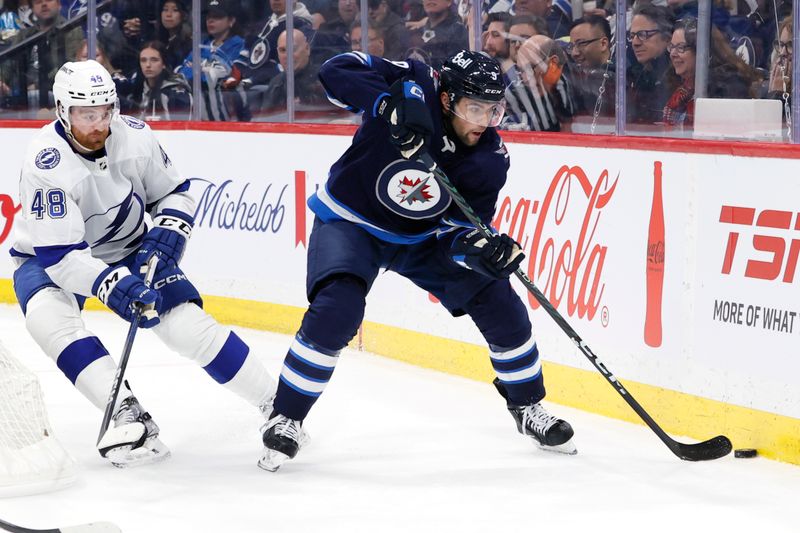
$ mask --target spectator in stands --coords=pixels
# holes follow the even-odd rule
[[[377,27],[370,25],[367,32],[367,53],[374,56],[385,57],[385,39],[381,29]],[[362,37],[362,28],[360,20],[356,19],[350,29],[350,37],[351,49],[354,51],[362,51],[361,43]]]
[[[516,64],[518,51],[523,43],[535,35],[542,35],[547,36],[547,29],[546,22],[541,18],[528,15],[516,15],[511,18],[509,30],[509,56],[513,63]],[[507,71],[504,76],[507,85],[516,80],[518,70],[514,68]]]
[[[304,107],[327,107],[327,96],[317,76],[320,67],[311,61],[310,39],[304,32],[294,29],[294,52],[293,56],[294,68],[294,95],[295,103],[300,104]],[[287,88],[286,84],[288,68],[287,32],[283,30],[278,40],[278,53],[282,71],[273,79],[265,96],[263,111],[269,112],[282,111],[286,109]]]
[[[4,3],[0,1],[0,50],[11,43],[15,36],[23,29],[24,25],[18,13],[18,0],[6,0]]]
[[[629,61],[627,76],[628,103],[627,116],[628,122],[643,124],[651,124],[660,123],[663,117],[663,109],[669,94],[667,75],[670,69],[670,63],[667,46],[671,37],[674,21],[668,8],[647,4],[634,9],[629,33],[627,39],[631,46],[636,61]]]
[[[546,20],[547,28],[547,34],[553,38],[558,39],[567,35],[571,22],[571,8],[568,2],[560,2],[557,8],[553,10],[553,0],[498,0],[490,10],[490,13],[497,12],[507,12],[512,15],[528,15],[538,17]]]
[[[469,48],[467,28],[462,24],[452,8],[452,0],[424,0],[423,5],[427,19],[423,27],[410,33],[410,44],[413,50],[412,55],[421,59],[438,70],[441,66],[445,59],[460,50]]]
[[[67,22],[60,13],[61,0],[33,0],[31,6],[36,21],[34,26],[22,30],[15,37],[15,43],[21,42],[38,34],[43,34],[43,37],[24,50],[25,72],[16,74],[21,77],[14,79],[16,83],[24,83],[28,93],[28,108],[46,108],[54,105],[47,93],[51,90],[55,74],[63,63],[75,57],[83,41],[83,31],[79,26],[63,30],[58,28]],[[9,80],[3,80],[10,86]]]
[[[135,110],[135,115],[147,120],[163,120],[188,119],[190,115],[192,102],[191,89],[186,80],[181,75],[172,73],[167,67],[167,49],[161,41],[150,41],[144,44],[139,56],[140,66],[132,81],[133,89],[129,98]]]
[[[384,47],[385,53],[384,57],[391,60],[400,60],[405,59],[405,54],[409,47],[409,34],[402,19],[396,12],[391,9],[388,0],[368,0],[368,14],[370,26],[376,28],[384,37]]]
[[[269,3],[272,13],[258,32],[247,36],[244,45],[234,63],[230,74],[223,83],[227,108],[237,116],[239,121],[250,121],[253,113],[259,111],[264,105],[263,99],[271,81],[280,73],[277,48],[279,35],[286,29],[286,0],[270,0]],[[311,15],[302,2],[295,2],[293,14],[294,27],[302,31],[312,31]]]
[[[786,17],[779,25],[778,39],[774,40],[772,57],[770,69],[770,74],[766,90],[766,98],[784,100],[790,106],[792,86],[791,80],[792,76],[793,38],[793,22],[791,17]]]
[[[230,75],[234,60],[238,58],[245,42],[238,34],[236,12],[234,6],[225,0],[210,0],[207,4],[206,27],[208,36],[201,45],[201,61],[203,96],[203,101],[201,105],[201,115],[204,120],[229,120],[229,115],[222,96],[222,81],[227,79]],[[182,65],[176,70],[191,84],[193,77],[191,52],[184,60]]]
[[[597,112],[599,116],[615,116],[615,68],[612,60],[611,39],[611,30],[607,19],[596,15],[588,15],[574,22],[570,31],[570,41],[566,48],[574,63],[573,74],[577,113],[584,114],[593,114]]]
[[[165,46],[166,53],[165,62],[169,69],[173,70],[180,65],[185,57],[191,53],[192,43],[192,33],[190,13],[187,8],[186,0],[161,0],[160,16],[157,25],[157,37]]]
[[[318,27],[312,52],[313,56],[312,61],[320,63],[339,53],[349,50],[349,30],[354,20],[359,17],[360,7],[358,0],[338,0],[338,2],[332,1],[331,7],[336,5],[336,9],[327,9],[323,21]]]
[[[514,62],[510,59],[509,40],[509,35],[511,16],[506,13],[490,13],[487,18],[486,23],[486,30],[482,35],[482,49],[484,52],[498,61],[504,74],[514,66]]]
[[[561,131],[563,127],[574,115],[574,106],[571,85],[568,78],[567,55],[556,41],[542,35],[536,35],[525,41],[518,52],[516,67],[519,76],[506,88],[507,116],[503,123],[503,129],[538,131]]]
[[[113,0],[110,12],[118,22],[118,30],[123,35],[117,40],[108,40],[112,48],[108,50],[112,62],[120,68],[126,75],[130,76],[138,69],[138,52],[144,43],[154,38],[158,11],[157,6],[157,0]]]
[[[697,29],[697,20],[690,17],[677,22],[668,48],[672,65],[670,81],[674,89],[663,110],[663,121],[667,127],[692,127],[694,115]],[[724,34],[718,28],[711,26],[710,59],[708,65],[708,81],[706,89],[706,98],[752,98],[754,94],[755,72],[737,57]]]
[[[336,10],[329,13],[324,22],[319,27],[318,31],[323,34],[330,34],[348,39],[349,30],[354,20],[359,16],[360,6],[358,0],[338,0]]]

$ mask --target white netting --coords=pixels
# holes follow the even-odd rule
[[[75,463],[52,434],[45,409],[40,386],[36,376],[15,359],[0,342],[0,496],[13,496],[41,492],[61,487],[75,480]]]

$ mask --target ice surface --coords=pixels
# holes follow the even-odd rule
[[[115,521],[125,533],[237,532],[517,532],[785,532],[800,532],[800,468],[763,459],[725,459],[707,463],[686,463],[675,458],[647,428],[549,404],[550,411],[569,420],[576,429],[577,456],[562,456],[540,451],[518,433],[500,398],[489,383],[480,383],[411,366],[354,350],[343,353],[333,379],[306,422],[313,441],[274,475],[255,466],[261,450],[259,412],[211,380],[200,368],[165,349],[150,331],[138,332],[127,374],[136,395],[160,425],[162,438],[174,455],[164,463],[125,471],[113,468],[93,449],[102,414],[78,393],[28,336],[18,307],[0,306],[0,337],[7,348],[40,376],[54,432],[80,464],[80,482],[60,492],[0,500],[0,518],[29,527],[45,528],[101,520]],[[291,339],[286,336],[242,329],[237,330],[276,376]],[[127,325],[109,313],[86,312],[86,321],[116,358],[124,340]],[[717,434],[710,419],[708,437]]]

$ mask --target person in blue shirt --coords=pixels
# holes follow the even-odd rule
[[[226,121],[230,118],[222,90],[222,83],[229,77],[234,60],[239,56],[244,44],[243,38],[237,34],[237,23],[235,7],[225,0],[210,0],[207,5],[206,26],[209,35],[201,45],[201,59],[203,95],[202,120]],[[193,78],[191,51],[176,72],[182,75],[191,85]]]
[[[310,304],[284,362],[274,406],[262,437],[265,449],[258,466],[273,472],[298,452],[303,421],[330,379],[341,351],[355,334],[363,318],[367,294],[381,268],[394,271],[435,296],[453,316],[469,315],[487,341],[498,387],[521,433],[545,449],[575,454],[570,424],[547,413],[540,403],[545,395],[541,366],[526,307],[508,280],[525,256],[517,243],[506,234],[484,238],[466,218],[418,157],[429,153],[487,226],[492,220],[499,191],[505,184],[510,157],[495,128],[503,117],[505,84],[497,61],[481,53],[463,50],[445,59],[439,72],[417,60],[392,61],[358,52],[341,53],[323,64],[318,75],[332,103],[364,115],[349,149],[332,165],[327,182],[307,202],[316,216],[309,242],[306,291]]]

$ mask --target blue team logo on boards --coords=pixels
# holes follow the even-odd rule
[[[55,147],[49,147],[40,151],[35,158],[35,163],[38,168],[43,169],[51,169],[55,167],[59,164],[61,158],[60,153]]]
[[[379,175],[376,185],[376,194],[380,202],[391,211],[406,218],[415,219],[422,219],[434,217],[444,212],[451,202],[450,194],[444,194],[438,183],[421,163],[399,159],[387,165]]]
[[[134,129],[142,129],[146,126],[144,122],[135,118],[125,115],[120,115],[120,118],[130,127]]]

